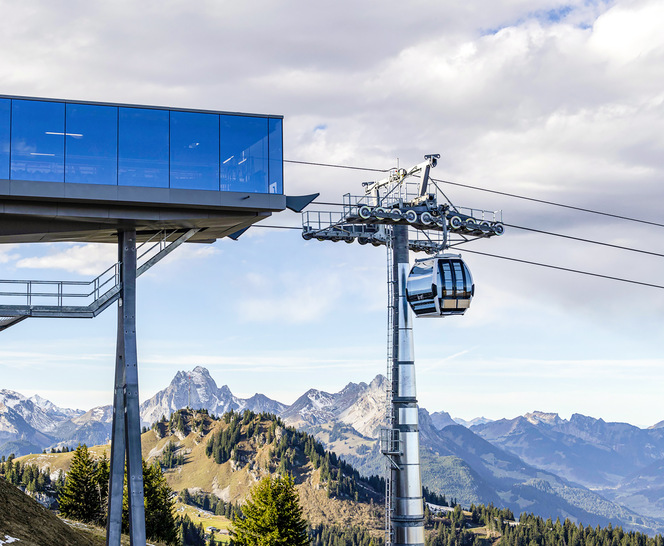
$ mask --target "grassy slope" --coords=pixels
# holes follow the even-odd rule
[[[241,463],[226,462],[220,465],[205,455],[205,448],[210,435],[226,425],[223,421],[212,421],[206,416],[202,427],[196,426],[186,434],[170,435],[165,425],[144,433],[141,438],[143,457],[149,462],[156,460],[163,452],[164,447],[171,441],[186,454],[185,464],[164,472],[166,479],[172,489],[179,492],[186,488],[191,492],[200,491],[214,494],[225,501],[243,503],[247,497],[252,486],[269,472],[270,463],[274,464],[270,456],[270,451],[274,444],[264,444],[256,437],[249,440],[243,439],[238,446],[244,456]],[[305,517],[312,524],[358,525],[380,533],[383,527],[383,502],[369,503],[357,503],[346,499],[328,498],[325,485],[320,483],[320,470],[315,470],[300,452],[293,473]],[[59,454],[38,454],[19,457],[21,463],[37,464],[42,469],[50,467],[52,473],[59,470],[68,471],[74,452]],[[102,457],[104,452],[111,454],[109,445],[88,448],[97,457]],[[202,520],[204,527],[214,526],[223,529],[225,517],[208,525]],[[271,423],[261,423],[261,430],[266,431]],[[200,520],[191,518],[196,523]]]
[[[103,540],[99,541],[80,531],[71,527],[31,498],[15,487],[4,480],[0,478],[0,540],[4,539],[6,535],[19,539],[20,546],[42,546],[46,544],[55,544],[65,546],[97,546],[103,544]]]
[[[210,431],[205,433],[193,432],[181,439],[175,436],[160,437],[153,429],[142,436],[143,453],[147,460],[152,460],[160,455],[165,445],[170,441],[177,443],[179,448],[187,452],[185,465],[166,471],[165,476],[170,486],[177,491],[185,489],[213,493],[223,500],[233,502],[244,502],[251,488],[259,479],[268,474],[271,444],[260,445],[260,441],[255,438],[240,441],[239,448],[246,456],[246,460],[239,464],[229,461],[220,465],[216,464],[213,459],[206,456],[205,449],[209,435],[226,425],[222,422],[215,422]],[[311,524],[325,523],[330,524],[359,525],[378,530],[382,528],[382,504],[374,505],[327,497],[325,486],[320,483],[320,470],[314,470],[311,464],[300,454],[297,461],[297,465],[293,473],[305,516]],[[262,425],[263,432],[270,425]]]
[[[43,453],[27,455],[15,459],[23,464],[32,464],[36,465],[43,470],[50,467],[53,479],[58,469],[68,473],[74,453],[75,452],[71,451],[66,453]],[[104,453],[110,458],[110,445],[102,445],[89,448],[90,453],[97,458],[102,458]]]
[[[176,511],[178,515],[187,515],[195,525],[201,524],[206,531],[210,527],[214,527],[221,530],[215,534],[216,540],[219,544],[225,544],[229,543],[228,529],[231,522],[226,518],[222,516],[218,516],[192,506],[186,505],[178,502],[176,505]]]

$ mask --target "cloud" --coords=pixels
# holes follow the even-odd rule
[[[114,245],[106,244],[88,243],[90,244],[78,244],[62,246],[63,245],[48,245],[49,252],[44,256],[40,256],[20,259],[16,264],[17,268],[34,269],[58,269],[73,273],[77,273],[85,275],[98,275],[117,261],[117,250]]]
[[[38,369],[48,362],[59,367],[75,368],[96,367],[101,363],[106,363],[110,362],[114,359],[114,355],[110,353],[104,353],[88,352],[84,354],[70,354],[58,353],[59,347],[52,347],[51,351],[38,350],[34,351],[15,349],[17,350],[0,350],[0,357],[3,367],[18,369],[33,368]]]
[[[19,259],[20,255],[13,252],[19,248],[19,245],[15,244],[5,244],[0,246],[0,264],[6,264],[13,261]]]
[[[468,418],[478,417],[479,412],[473,408],[482,408],[481,413],[490,418],[509,418],[535,410],[558,412],[564,418],[575,412],[611,420],[628,422],[640,426],[649,426],[662,417],[656,410],[662,376],[662,361],[657,359],[569,360],[508,359],[484,360],[470,356],[459,363],[439,365],[437,370],[432,367],[420,375],[418,397],[422,405],[431,411],[443,410]],[[455,389],[447,389],[442,396],[439,388],[431,387],[441,384],[440,375],[455,385]],[[607,406],[606,399],[609,392],[612,403]]]
[[[653,2],[640,0],[618,3],[610,10],[598,17],[590,43],[592,49],[609,60],[615,65],[623,67],[629,63],[636,61],[637,66],[653,56],[661,57],[664,53],[662,49],[661,23],[664,18],[664,6],[659,2]]]
[[[342,281],[338,275],[326,274],[321,275],[302,273],[286,274],[273,278],[254,273],[247,274],[245,278],[247,285],[245,289],[251,296],[241,299],[238,303],[237,314],[243,320],[249,322],[266,322],[283,321],[296,324],[314,320],[319,320],[331,311],[337,299]]]
[[[47,251],[45,255],[19,259],[16,263],[16,268],[27,269],[63,270],[72,273],[98,276],[117,261],[117,245],[97,243],[86,243],[84,244],[47,244]],[[208,245],[198,245],[193,243],[182,245],[162,260],[164,264],[172,264],[179,261],[188,262],[195,259],[204,259],[220,252],[218,248]],[[138,247],[139,265],[143,263],[158,252],[159,248],[150,249]]]
[[[81,390],[52,389],[44,390],[40,390],[39,395],[44,398],[50,401],[60,408],[64,408],[81,409],[86,411],[94,407],[113,404],[113,389],[109,387],[107,390],[93,390],[89,389]]]
[[[357,361],[349,359],[312,357],[300,355],[296,353],[284,355],[279,354],[271,355],[239,355],[235,356],[200,354],[178,355],[156,353],[147,356],[141,360],[144,365],[175,365],[182,368],[192,367],[199,365],[207,367],[223,367],[223,372],[256,372],[287,373],[315,369],[357,368]],[[384,363],[380,360],[380,364]]]
[[[0,26],[0,80],[6,93],[106,101],[284,114],[285,157],[291,159],[384,168],[417,164],[425,153],[443,154],[433,177],[662,223],[664,160],[664,34],[664,9],[660,0],[573,1],[547,0],[404,2],[318,3],[294,0],[288,4],[265,0],[253,3],[154,1],[12,3],[0,0],[3,16]],[[465,255],[477,282],[477,294],[469,313],[457,322],[444,322],[453,354],[473,346],[473,356],[532,353],[602,353],[608,345],[616,352],[658,355],[664,292],[477,256]],[[384,305],[384,269],[369,249],[313,250],[315,242],[306,243],[307,260],[276,253],[265,230],[252,229],[237,244],[271,253],[260,270],[251,254],[224,248],[224,255],[249,273],[244,281],[236,269],[230,279],[233,295],[222,294],[214,310],[233,308],[246,325],[327,325],[335,333],[342,322],[357,331],[365,310],[376,314]],[[456,205],[503,211],[505,222],[661,252],[661,229],[446,185],[445,191]],[[664,264],[661,259],[509,229],[503,237],[472,243],[470,249],[662,284]],[[321,192],[323,201],[339,202],[343,193],[361,194],[361,182],[381,176],[375,173],[286,164],[285,188],[288,195]],[[69,245],[28,257],[0,248],[0,262],[95,275],[115,260],[113,244],[107,254],[87,245]],[[168,259],[174,261],[198,257],[213,261],[214,247],[183,246]],[[326,344],[329,331],[310,329],[311,343]],[[440,335],[433,325],[421,328],[438,345]],[[535,385],[532,392],[547,390],[547,385]],[[456,366],[468,357],[463,355],[452,360]]]

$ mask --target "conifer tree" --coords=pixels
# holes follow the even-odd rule
[[[169,544],[173,544],[177,541],[178,527],[173,513],[175,504],[172,490],[168,485],[163,475],[159,463],[155,462],[152,466],[148,466],[143,458],[142,463],[144,490],[145,522],[146,537],[163,541]],[[126,465],[125,467],[123,498],[122,531],[129,534],[129,500],[127,484]]]
[[[103,526],[105,526],[107,521],[108,501],[108,494],[110,474],[110,462],[105,451],[101,460],[97,460],[96,488],[99,501],[99,510],[98,523]]]
[[[172,545],[177,539],[177,531],[176,522],[173,514],[175,503],[172,490],[167,484],[158,462],[148,467],[143,459],[144,492],[145,497],[146,531],[148,537],[161,540]]]
[[[303,517],[297,493],[291,476],[273,478],[269,476],[264,478],[252,488],[250,498],[242,509],[243,517],[234,519],[233,524],[230,530],[231,534],[232,544],[239,546],[304,546],[309,545],[306,522]]]
[[[78,446],[74,453],[69,471],[63,488],[58,499],[60,510],[63,516],[86,522],[98,522],[102,509],[100,501],[97,465],[88,450],[85,444]]]

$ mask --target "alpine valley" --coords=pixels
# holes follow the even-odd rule
[[[431,490],[467,506],[474,502],[510,508],[516,515],[525,512],[553,518],[567,518],[591,526],[612,524],[647,533],[664,533],[664,421],[645,430],[626,423],[613,423],[577,414],[567,420],[550,413],[534,412],[513,419],[457,421],[445,412],[430,413],[421,408],[419,418],[423,484]],[[377,441],[385,410],[385,378],[379,375],[369,383],[349,383],[341,392],[333,393],[310,389],[289,406],[259,394],[246,399],[235,397],[227,386],[218,387],[206,368],[199,366],[188,372],[179,371],[167,387],[141,405],[141,417],[146,428],[183,408],[204,409],[213,415],[221,415],[231,410],[276,414],[286,424],[313,435],[325,446],[367,476],[384,473],[385,466]],[[0,390],[0,455],[24,455],[84,443],[90,446],[107,443],[110,438],[112,407],[103,406],[84,411],[59,408],[37,396],[29,398],[10,390]]]

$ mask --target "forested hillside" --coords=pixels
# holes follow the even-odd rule
[[[170,487],[177,493],[180,537],[184,544],[204,544],[209,518],[215,518],[214,525],[224,531],[234,517],[241,517],[243,504],[252,486],[265,476],[288,473],[292,475],[305,516],[310,525],[311,546],[376,546],[383,543],[384,509],[384,480],[379,476],[363,477],[354,467],[329,451],[311,435],[288,426],[273,414],[231,411],[218,418],[204,410],[183,409],[145,428],[142,437],[143,453],[148,465],[159,464]],[[555,522],[531,515],[524,515],[516,522],[510,509],[474,504],[466,511],[456,504],[455,491],[448,491],[448,496],[435,494],[424,488],[424,494],[431,507],[426,509],[427,546],[664,546],[661,536],[650,537],[639,533],[627,533],[618,527],[585,527],[568,520]],[[0,461],[0,477],[35,495],[42,493],[57,497],[63,488],[63,473],[71,471],[72,452],[53,452]],[[102,462],[107,445],[89,449]],[[435,508],[448,505],[449,498],[454,508]]]

